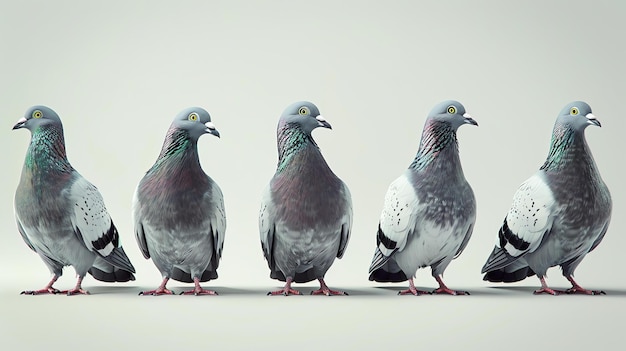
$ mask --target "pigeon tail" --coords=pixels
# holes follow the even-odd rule
[[[296,272],[292,278],[292,282],[297,283],[306,283],[320,278],[316,276],[314,268],[311,268],[303,272]],[[285,282],[286,282],[286,278],[284,274],[279,270],[272,270],[270,273],[270,278]]]
[[[130,272],[126,270],[113,267],[112,272],[107,272],[95,267],[91,267],[88,271],[95,279],[100,281],[107,282],[123,282],[134,281],[135,279],[134,275]]]
[[[493,282],[497,282],[510,283],[519,281],[523,280],[528,277],[536,274],[530,267],[527,266],[516,270],[512,272],[507,272],[509,271],[505,269],[501,269],[493,270],[488,272],[484,275],[483,280]]]
[[[407,276],[390,256],[384,256],[381,250],[377,246],[369,271],[369,281],[386,282],[402,282],[408,280]]]
[[[385,256],[382,252],[379,247],[376,247],[373,259],[369,269],[369,273],[371,273],[380,268],[384,266],[389,260],[392,255],[399,249],[395,248],[394,252],[393,250],[388,256]]]
[[[178,268],[174,268],[171,273],[170,278],[174,280],[186,283],[194,283],[193,278],[190,273],[184,271]],[[216,271],[212,269],[208,269],[203,272],[202,276],[198,277],[199,282],[206,282],[218,278],[218,275]]]
[[[501,269],[509,265],[517,260],[519,258],[510,255],[506,251],[501,248],[496,246],[489,257],[487,261],[480,272],[483,273]]]
[[[112,252],[108,255],[106,257],[102,257],[105,261],[112,265],[116,267],[130,272],[131,273],[136,273],[135,269],[121,246],[114,248]]]

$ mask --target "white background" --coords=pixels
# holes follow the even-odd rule
[[[163,348],[203,346],[219,349],[295,349],[403,347],[562,348],[618,347],[621,318],[626,311],[623,251],[625,236],[623,168],[626,55],[624,45],[626,3],[617,1],[418,1],[283,1],[261,2],[227,1],[131,2],[29,1],[0,3],[0,127],[2,148],[0,194],[0,225],[2,229],[0,297],[0,338],[12,347],[59,349]],[[534,277],[513,285],[483,283],[480,270],[495,242],[496,234],[518,185],[539,168],[547,154],[553,122],[563,106],[573,100],[586,100],[604,127],[587,129],[587,140],[614,201],[612,222],[604,242],[584,260],[575,275],[583,287],[607,290],[608,296],[532,296],[539,281]],[[462,164],[477,197],[478,209],[474,235],[463,255],[449,266],[444,279],[451,288],[471,290],[473,296],[395,296],[406,284],[374,284],[366,279],[386,187],[409,165],[417,150],[425,117],[435,104],[446,99],[460,100],[481,126],[464,126],[458,131]],[[92,296],[19,296],[20,290],[42,288],[50,277],[43,263],[23,242],[15,227],[12,204],[29,138],[28,131],[10,129],[31,105],[44,104],[57,111],[64,123],[68,156],[74,167],[98,187],[119,230],[126,251],[138,271],[136,282],[108,286],[88,276],[83,283]],[[285,107],[298,99],[314,101],[334,129],[313,132],[331,168],[351,189],[354,206],[353,234],[346,254],[326,275],[329,286],[350,291],[351,297],[265,297],[265,292],[282,284],[271,279],[260,249],[257,220],[261,192],[273,174],[277,161],[275,131],[278,118]],[[220,297],[137,297],[137,292],[157,287],[161,277],[151,261],[144,260],[135,242],[131,220],[131,201],[136,184],[157,157],[170,121],[181,109],[195,105],[207,108],[223,138],[203,137],[199,143],[201,164],[223,190],[228,221],[224,253],[218,280],[204,285],[221,293]],[[428,270],[419,270],[415,285],[432,290],[436,285]],[[555,288],[569,287],[557,268],[550,269],[548,282]],[[55,286],[63,290],[75,285],[74,272],[70,267]],[[191,286],[174,282],[169,286],[178,292]],[[302,292],[309,293],[317,285],[304,284]]]

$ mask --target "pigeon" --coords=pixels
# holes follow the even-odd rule
[[[612,203],[609,191],[600,175],[584,135],[586,126],[601,126],[587,102],[575,101],[565,106],[558,115],[554,126],[550,148],[547,159],[537,172],[522,184],[514,195],[513,202],[499,231],[496,245],[483,268],[484,280],[495,282],[511,282],[520,281],[535,274],[541,282],[541,288],[533,292],[556,295],[561,293],[604,294],[604,292],[584,289],[573,278],[574,271],[586,255],[597,247],[606,234],[611,217]],[[560,265],[563,274],[573,286],[564,292],[549,288],[545,282],[547,268]]]
[[[331,129],[331,125],[321,116],[317,107],[311,102],[301,101],[286,107],[279,120],[277,130],[278,162],[276,172],[263,194],[259,218],[259,225],[262,250],[269,266],[271,278],[286,282],[283,289],[267,293],[270,295],[302,295],[299,291],[291,288],[292,283],[303,283],[318,279],[321,288],[310,293],[314,295],[348,295],[344,292],[330,289],[324,281],[325,274],[334,261],[335,257],[340,258],[344,255],[350,236],[352,221],[352,203],[349,189],[332,171],[326,162],[311,134],[314,129],[320,127]]]
[[[205,133],[220,137],[207,111],[199,107],[191,107],[180,112],[174,119],[167,133],[160,153],[156,161],[138,184],[133,201],[133,214],[136,240],[145,259],[151,258],[163,277],[161,285],[155,290],[141,292],[140,295],[153,295],[174,294],[165,286],[170,279],[195,284],[194,289],[180,293],[187,295],[217,295],[216,291],[203,289],[199,283],[218,278],[217,271],[222,254],[226,227],[226,219],[222,193],[219,187],[203,170],[200,164],[197,146],[198,138]]]
[[[408,169],[390,185],[386,194],[377,232],[377,245],[369,271],[369,280],[380,282],[400,282],[409,280],[409,289],[398,293],[402,295],[410,294],[418,296],[429,292],[416,290],[413,279],[418,268],[429,266],[439,286],[433,293],[445,293],[453,295],[465,295],[469,292],[450,290],[441,279],[444,271],[453,259],[459,256],[466,246],[472,234],[476,216],[476,203],[472,189],[465,178],[460,161],[456,131],[461,125],[468,124],[478,126],[477,122],[466,112],[464,106],[457,101],[449,100],[440,103],[434,107],[426,119],[418,152]]]
[[[14,205],[18,230],[29,248],[36,252],[44,262],[53,276],[49,283],[43,289],[21,292],[30,295],[65,293],[69,295],[90,294],[82,288],[82,280],[88,272],[97,280],[108,282],[126,282],[134,279],[135,270],[121,245],[118,232],[106,208],[102,197],[97,188],[77,172],[69,162],[66,153],[63,128],[60,118],[53,110],[45,106],[32,106],[14,126],[13,130],[25,128],[31,132],[31,139],[26,155],[19,184],[16,191]],[[62,291],[57,290],[53,285],[61,275],[64,266],[73,266],[78,277],[77,283],[73,289]]]

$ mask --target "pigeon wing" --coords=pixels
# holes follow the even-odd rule
[[[342,258],[350,238],[352,224],[353,218],[353,211],[352,206],[351,195],[348,188],[344,183],[343,188],[343,195],[346,200],[346,210],[342,220],[340,245],[337,256],[338,258]]]
[[[545,237],[551,230],[556,210],[556,203],[552,192],[541,173],[537,173],[522,184],[514,195],[513,203],[500,229],[496,248],[483,268],[483,272],[502,268],[527,253],[535,251]]]
[[[273,271],[273,243],[275,232],[275,217],[273,209],[273,205],[269,184],[263,193],[261,207],[259,215],[259,223],[260,237],[262,249],[269,266]]]
[[[96,253],[109,263],[117,267],[133,272],[135,271],[127,256],[124,253],[119,243],[119,234],[108,213],[104,204],[103,198],[95,186],[79,175],[78,174],[69,189],[69,194],[70,203],[73,207],[70,211],[70,219],[76,235],[82,241],[88,250]]]
[[[419,200],[413,186],[405,173],[390,184],[386,194],[384,204],[379,223],[379,227],[377,237],[378,249],[369,271],[372,272],[385,264],[391,255],[395,252],[403,249],[406,244],[409,235],[413,235],[416,224]]]

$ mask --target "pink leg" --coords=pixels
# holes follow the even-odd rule
[[[567,278],[572,284],[572,288],[566,290],[566,293],[571,294],[575,294],[577,293],[591,295],[603,295],[607,294],[603,291],[599,290],[588,290],[581,287],[573,278],[573,276],[568,276]]]
[[[536,295],[544,293],[550,294],[555,296],[560,294],[564,292],[558,290],[554,290],[548,287],[545,281],[545,277],[540,277],[541,287],[540,289],[534,291],[535,296]]]
[[[53,284],[57,281],[58,277],[59,276],[55,275],[53,277],[47,285],[42,289],[38,290],[27,291],[23,291],[19,294],[30,295],[51,294],[56,294],[61,292],[57,289],[53,287]]]
[[[453,295],[470,295],[469,292],[465,291],[457,291],[449,289],[443,282],[441,276],[436,276],[435,278],[439,284],[439,288],[433,291],[432,293],[435,294],[441,294],[443,293]]]
[[[73,289],[65,291],[62,291],[62,293],[66,293],[69,296],[81,294],[84,295],[88,295],[90,294],[89,291],[85,290],[83,290],[81,286],[83,278],[84,277],[78,277],[77,283],[75,287]]]
[[[268,295],[272,295],[273,296],[278,295],[282,295],[287,296],[291,294],[292,295],[302,295],[302,293],[297,290],[295,290],[291,288],[291,284],[293,280],[291,277],[287,277],[286,282],[286,283],[283,289],[275,291],[268,292],[267,296]]]
[[[205,290],[200,286],[200,282],[198,278],[194,278],[194,280],[195,288],[192,290],[179,293],[182,295],[192,295],[192,294],[197,296],[200,295],[218,295],[218,293],[212,290]]]
[[[311,295],[322,295],[322,294],[327,296],[336,295],[349,295],[345,292],[341,291],[332,290],[328,287],[323,279],[324,278],[317,278],[320,283],[320,289],[311,292]]]
[[[425,291],[417,290],[414,284],[413,278],[409,278],[409,289],[407,290],[400,291],[399,290],[398,295],[406,295],[411,294],[415,296],[417,296],[425,294],[430,294],[430,292]]]
[[[169,279],[169,277],[165,277],[160,285],[157,289],[148,291],[140,292],[139,295],[151,295],[155,296],[164,295],[173,295],[173,291],[166,289],[166,285]]]

